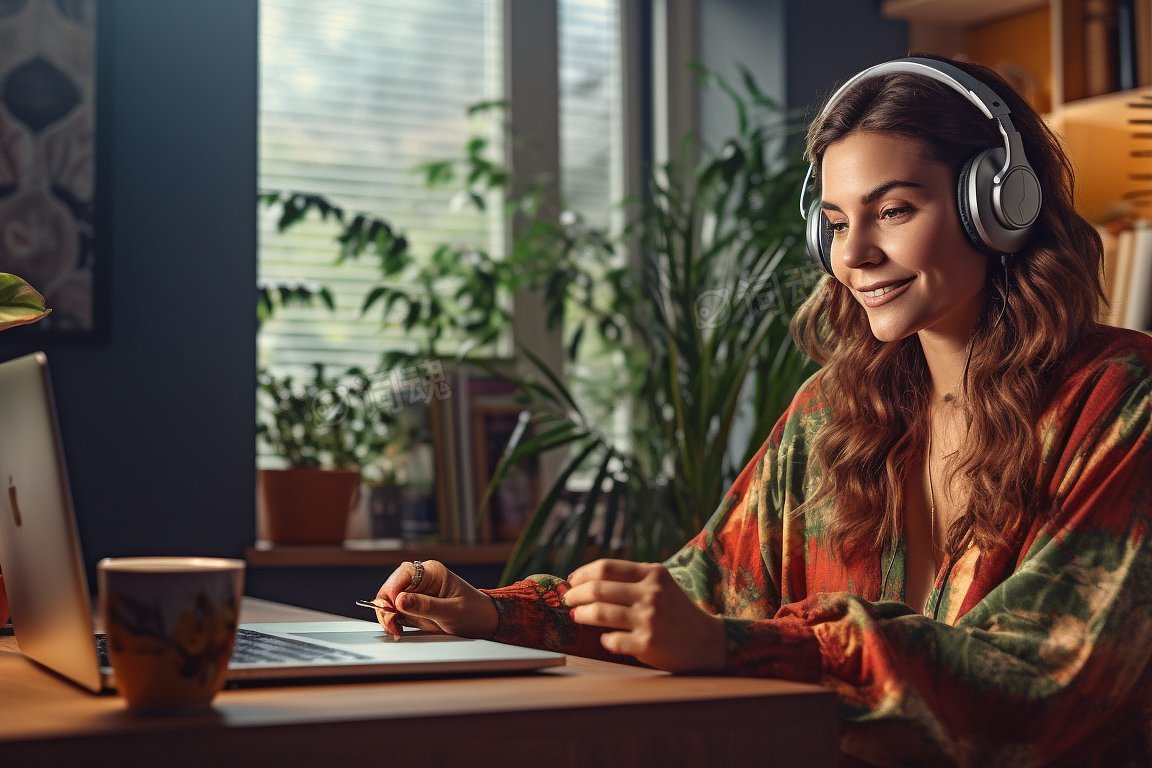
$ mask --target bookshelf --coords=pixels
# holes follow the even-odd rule
[[[369,542],[351,542],[343,546],[294,546],[259,544],[246,549],[245,558],[250,566],[262,568],[305,567],[366,567],[390,570],[406,560],[437,560],[452,566],[502,566],[510,555],[513,547],[512,542],[500,542],[481,544],[416,544],[400,546],[374,546]]]
[[[1064,143],[1077,174],[1076,203],[1078,211],[1101,228],[1106,244],[1105,285],[1116,306],[1118,297],[1133,295],[1131,286],[1114,283],[1116,274],[1139,274],[1116,268],[1114,244],[1131,236],[1118,237],[1121,232],[1142,228],[1141,222],[1152,219],[1152,0],[883,0],[882,11],[887,17],[908,21],[909,51],[965,58],[992,67],[1016,87],[1047,119]],[[1123,312],[1102,313],[1103,320],[1119,324]],[[1152,275],[1145,275],[1148,291],[1152,291]],[[1147,318],[1134,326],[1147,330]]]

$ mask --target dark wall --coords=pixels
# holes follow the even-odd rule
[[[97,105],[99,257],[110,290],[108,339],[96,344],[42,344],[29,335],[4,334],[0,341],[2,359],[43,346],[50,359],[83,546],[89,563],[108,555],[179,553],[237,555],[254,539],[255,199],[256,180],[257,0],[103,0],[98,3]]]
[[[765,93],[788,108],[807,108],[818,104],[838,83],[866,67],[907,53],[907,23],[886,19],[878,11],[879,0],[701,0],[700,55],[703,65],[739,87],[739,67],[749,70]],[[731,101],[718,88],[701,92],[701,132],[712,142],[729,135],[735,129]]]
[[[785,74],[785,103],[791,107],[805,107],[819,103],[841,82],[862,69],[889,59],[907,55],[908,38],[907,23],[883,18],[878,9],[881,0],[785,0],[786,43]]]

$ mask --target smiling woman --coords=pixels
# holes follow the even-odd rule
[[[961,357],[986,301],[984,287],[989,260],[964,236],[954,200],[955,181],[953,168],[933,160],[926,143],[909,137],[871,132],[854,132],[827,147],[823,168],[823,210],[832,232],[831,262],[836,279],[853,289],[853,297],[865,307],[872,334],[882,342],[897,341],[917,332],[932,337],[929,349],[951,350],[953,358]]]
[[[792,322],[796,341],[824,367],[806,383],[699,535],[661,565],[598,560],[565,577],[536,576],[497,590],[474,590],[436,562],[426,561],[419,590],[411,590],[411,569],[398,569],[377,595],[423,627],[596,656],[623,655],[663,669],[767,676],[822,683],[840,696],[842,752],[869,765],[1150,765],[1152,693],[1152,494],[1152,337],[1096,324],[1102,247],[1094,228],[1073,209],[1071,169],[1059,143],[1036,113],[993,72],[970,64],[918,58],[888,62],[861,73],[835,94],[809,130],[808,154],[819,195],[808,211],[810,252],[827,274]]]

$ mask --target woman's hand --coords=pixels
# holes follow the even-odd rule
[[[564,603],[572,609],[572,618],[578,623],[612,629],[601,637],[602,647],[613,653],[632,656],[651,666],[675,672],[723,670],[726,654],[726,635],[721,619],[702,610],[689,598],[662,565],[603,559],[580,567],[568,578],[571,587],[564,596]]]
[[[495,632],[499,617],[492,599],[470,585],[439,562],[433,560],[421,562],[423,574],[416,584],[417,566],[412,562],[405,562],[391,574],[378,591],[375,602],[384,606],[377,609],[377,618],[383,628],[393,636],[399,636],[402,632],[401,624],[417,627],[426,631],[439,632],[468,637],[489,637]]]

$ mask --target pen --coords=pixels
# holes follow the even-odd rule
[[[358,606],[372,609],[393,611],[391,612],[400,613],[395,607],[375,602],[374,600],[367,600],[359,599],[354,602]]]

